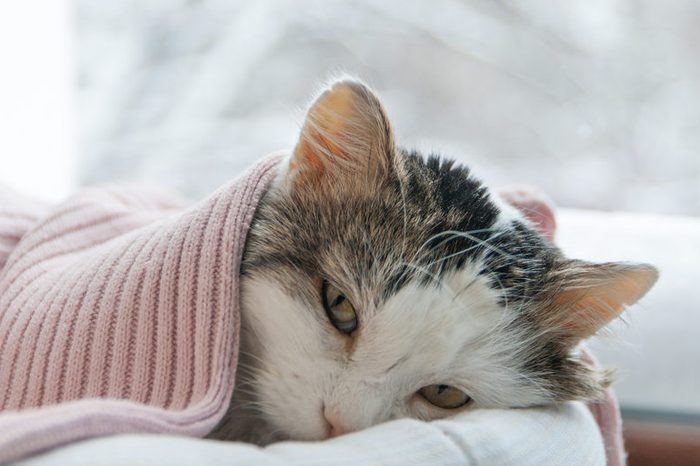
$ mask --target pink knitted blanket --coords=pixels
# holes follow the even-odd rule
[[[233,388],[238,354],[239,308],[238,274],[247,231],[256,207],[271,179],[280,155],[272,155],[201,203],[184,211],[180,203],[151,191],[108,188],[88,190],[51,209],[0,189],[0,465],[55,446],[95,436],[131,432],[154,432],[202,436],[211,431],[226,412]],[[609,465],[624,464],[618,409],[611,392],[604,402],[589,405],[599,423],[608,451]]]
[[[99,435],[128,432],[156,432],[203,436],[211,430],[226,412],[233,387],[237,359],[239,322],[238,275],[246,235],[253,213],[273,174],[279,155],[263,160],[236,181],[184,212],[175,202],[151,192],[116,189],[87,190],[49,211],[0,190],[0,412],[0,464],[61,444]]]

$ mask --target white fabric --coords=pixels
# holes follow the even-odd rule
[[[125,435],[92,440],[61,448],[16,464],[23,466],[77,466],[168,465],[172,466],[295,465],[354,465],[361,464],[394,465],[601,465],[606,464],[601,437],[591,414],[582,403],[568,403],[558,407],[524,410],[485,410],[468,412],[454,418],[427,423],[408,419],[395,421],[323,442],[283,442],[261,448],[246,444],[157,435]]]

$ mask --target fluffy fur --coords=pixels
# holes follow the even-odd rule
[[[417,392],[430,384],[446,384],[464,391],[474,400],[461,409],[523,407],[571,400],[596,398],[611,381],[610,372],[590,368],[579,359],[576,346],[644,294],[657,278],[654,268],[645,265],[591,264],[566,259],[526,218],[493,195],[467,168],[433,155],[426,156],[397,147],[386,112],[370,89],[357,81],[344,80],[323,92],[311,106],[295,149],[259,208],[249,235],[242,269],[243,323],[241,370],[231,410],[214,437],[244,439],[261,443],[284,438],[320,439],[402,417],[430,420],[456,413],[433,405]],[[356,309],[359,326],[350,336],[340,332],[330,323],[320,297],[323,279],[343,291]]]

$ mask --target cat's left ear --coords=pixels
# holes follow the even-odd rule
[[[605,263],[597,264],[576,260],[568,260],[559,265],[551,274],[549,289],[545,293],[544,307],[540,317],[540,323],[546,328],[555,329],[574,345],[583,339],[593,335],[615,318],[628,306],[633,304],[645,295],[658,279],[658,270],[649,264],[623,263]]]
[[[380,101],[368,87],[359,81],[345,79],[334,83],[319,95],[308,110],[301,132],[289,165],[289,175],[294,187],[305,187],[332,186],[338,188],[350,184],[371,185],[384,178],[390,172],[395,156],[395,150],[393,132],[387,116]]]
[[[554,212],[554,204],[552,200],[541,191],[534,187],[523,185],[516,185],[500,188],[496,193],[506,202],[520,211],[525,218],[530,221],[535,230],[548,240],[553,241],[556,230],[556,222]]]

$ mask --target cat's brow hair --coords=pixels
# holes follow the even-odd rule
[[[396,160],[401,160],[401,166],[383,190],[374,192],[373,197],[349,199],[335,199],[322,196],[308,196],[301,200],[280,196],[263,203],[254,223],[243,267],[243,273],[253,269],[274,269],[278,272],[291,267],[297,275],[315,276],[320,271],[331,271],[339,262],[349,266],[335,280],[337,284],[374,285],[373,294],[379,291],[384,300],[396,293],[406,283],[418,277],[425,283],[439,284],[441,276],[470,262],[480,262],[482,273],[491,277],[494,285],[503,288],[505,301],[527,295],[526,288],[533,286],[533,278],[543,270],[550,247],[523,224],[513,221],[511,226],[496,226],[499,210],[482,184],[466,168],[430,155],[426,161],[416,153],[400,150]],[[314,302],[316,292],[300,286],[293,280],[294,286],[289,291],[295,295],[305,289],[307,301]],[[364,218],[357,218],[356,212],[364,213]],[[367,279],[372,270],[377,277]],[[260,233],[266,240],[256,241]]]

